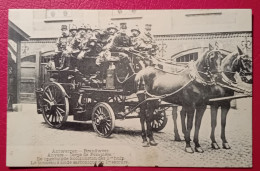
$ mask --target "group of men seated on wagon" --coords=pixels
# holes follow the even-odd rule
[[[141,67],[145,67],[145,62],[142,60],[150,60],[150,57],[155,55],[158,48],[151,33],[151,24],[146,24],[142,33],[137,25],[131,29],[131,35],[127,35],[127,23],[120,23],[120,29],[113,23],[109,23],[106,29],[102,30],[96,27],[93,28],[89,25],[84,25],[84,24],[79,27],[75,25],[71,25],[69,29],[69,34],[67,33],[68,29],[66,25],[62,25],[61,28],[62,36],[58,38],[55,51],[54,59],[57,70],[73,70],[79,72],[78,67],[81,63],[81,60],[85,58],[92,57],[96,58],[96,65],[100,65],[103,61],[108,61],[111,56],[111,53],[116,52],[120,53],[119,57],[120,59],[124,58],[128,59],[128,65],[134,73],[134,69],[129,59],[129,55],[134,54],[130,52],[135,52],[135,54],[139,54],[141,52],[147,52],[141,55],[142,59],[137,59],[140,63]]]

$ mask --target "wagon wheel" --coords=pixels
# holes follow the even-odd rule
[[[160,131],[166,126],[168,119],[166,115],[166,113],[164,109],[162,108],[157,109],[155,110],[153,115],[153,119],[151,123],[152,130],[156,132],[159,132]]]
[[[104,137],[108,137],[111,135],[114,128],[115,122],[115,117],[114,112],[110,105],[104,102],[99,102],[101,103],[96,104],[93,110],[92,115],[92,124],[94,129],[100,136]]]
[[[56,83],[49,83],[45,88],[42,97],[42,108],[44,120],[46,121],[49,126],[56,128],[60,128],[63,126],[67,119],[69,112],[69,105],[68,98],[64,89],[60,84]]]

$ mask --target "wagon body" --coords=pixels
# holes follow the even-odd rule
[[[126,72],[127,68],[119,60],[116,55],[111,61],[103,62],[101,66],[97,67],[95,63],[96,58],[88,58],[83,60],[78,68],[83,72],[70,71],[52,70],[48,71],[45,82],[42,84],[41,89],[36,90],[37,100],[37,108],[38,114],[42,114],[47,124],[55,128],[63,128],[69,115],[72,115],[74,120],[79,121],[91,121],[95,131],[101,136],[106,137],[110,136],[113,131],[115,123],[115,119],[122,119],[139,118],[138,108],[140,104],[135,93],[134,84],[135,73],[132,75]],[[163,129],[167,123],[167,119],[165,110],[173,105],[169,104],[160,104],[154,114],[154,122],[151,122],[155,132]],[[101,82],[96,83],[88,80],[98,69]]]

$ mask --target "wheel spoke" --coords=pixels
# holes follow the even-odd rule
[[[99,108],[101,107],[97,108],[96,113],[99,115],[101,115],[101,108]]]
[[[43,100],[50,104],[52,102],[47,99],[43,98]]]
[[[65,113],[65,111],[61,108],[57,106],[56,109],[57,107],[58,111],[62,112],[60,113]],[[62,105],[65,106],[65,104]],[[59,106],[61,106],[60,104]]]
[[[56,113],[58,120],[57,120],[60,124],[62,120],[61,117],[62,119],[62,117],[57,110]]]
[[[49,101],[53,101],[52,100],[47,92],[45,90],[45,94],[49,100]]]
[[[51,100],[54,100],[53,96],[51,92],[50,87],[47,88],[47,89],[50,96]]]
[[[58,115],[61,120],[63,119],[63,117],[59,110],[56,110],[56,111]]]
[[[107,134],[107,132],[106,127],[103,127],[105,135]]]
[[[105,124],[105,129],[106,127],[108,131],[110,131],[110,127],[106,125]]]
[[[51,114],[47,115],[46,116],[48,120],[49,120],[51,116]]]
[[[111,123],[106,122],[106,125],[109,127],[111,127]]]

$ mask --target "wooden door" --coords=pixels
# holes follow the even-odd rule
[[[27,56],[21,59],[21,64],[20,68],[21,72],[20,93],[20,102],[23,103],[36,103],[35,92],[35,90],[37,82],[37,76],[38,78],[37,72],[38,74],[37,70],[36,55],[29,55],[31,56]]]

